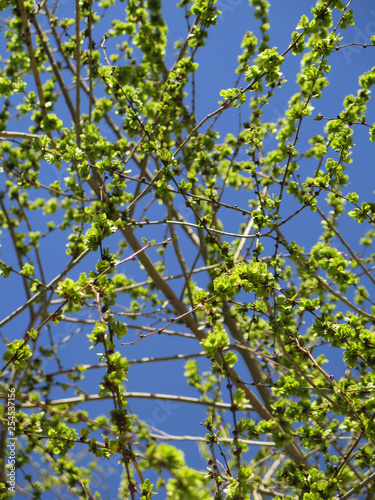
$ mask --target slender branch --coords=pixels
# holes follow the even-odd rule
[[[28,140],[37,139],[41,139],[41,136],[37,134],[34,134],[22,132],[12,131],[0,131],[0,139],[4,138],[5,139],[13,138],[16,139],[24,139]]]
[[[17,0],[20,13],[22,21],[23,33],[25,37],[25,41],[27,48],[30,61],[31,68],[33,75],[39,99],[39,102],[41,109],[44,119],[47,115],[45,104],[45,99],[42,85],[37,64],[33,47],[31,34],[28,21],[28,17],[25,5],[23,0]],[[46,134],[51,137],[50,131]]]
[[[357,485],[348,491],[347,492],[346,494],[342,495],[336,496],[334,500],[347,500],[366,486],[373,483],[375,479],[375,472],[370,471],[371,473],[362,481]]]
[[[151,433],[150,437],[155,439],[169,441],[187,441],[206,442],[206,438],[199,436],[179,436],[164,434],[159,434]],[[239,438],[238,441],[241,443],[253,446],[258,446],[273,447],[277,445],[272,441],[262,441],[248,440]],[[217,439],[221,443],[233,444],[233,438],[228,438],[222,437]]]
[[[206,355],[204,351],[203,352],[188,354],[178,354],[173,356],[159,357],[147,357],[136,359],[128,359],[127,362],[129,365],[136,364],[141,364],[159,362],[163,363],[164,362],[169,361],[184,360],[197,357],[205,357]],[[84,371],[94,369],[106,368],[106,363],[99,363],[95,365],[79,365],[79,368],[75,367],[75,368],[66,369],[46,374],[46,376],[51,378],[59,375],[78,372],[80,368]]]
[[[5,216],[7,223],[9,232],[10,232],[15,252],[17,257],[18,263],[21,271],[24,263],[22,253],[17,245],[17,239],[16,232],[14,228],[14,224],[9,215],[7,209],[3,200],[3,196],[0,195],[0,206]],[[28,281],[26,277],[22,276],[23,285],[24,287],[26,296],[28,300],[28,305],[30,312],[30,317],[33,318],[34,316],[34,309],[32,304],[30,301],[31,297],[31,293],[28,285]]]
[[[182,403],[194,404],[198,405],[230,410],[231,404],[212,401],[207,401],[191,397],[187,397],[176,395],[137,392],[131,391],[133,392],[122,392],[122,396],[125,398],[146,399],[172,401]],[[112,395],[99,396],[99,395],[94,394],[92,395],[84,395],[76,397],[66,398],[59,399],[42,403],[50,407],[61,405],[76,405],[84,402],[99,401],[108,399],[112,399]],[[28,409],[37,407],[37,403],[31,402],[29,403],[23,403],[19,406],[23,408]],[[253,409],[249,404],[243,409],[247,411],[252,411]]]
[[[84,258],[90,253],[90,250],[86,250],[80,255],[75,259],[72,260],[63,271],[47,284],[46,287],[29,299],[26,303],[19,307],[9,315],[0,322],[0,329],[21,313],[33,303],[49,290],[52,290],[55,284],[59,281]]]
[[[76,103],[75,116],[76,134],[76,138],[77,146],[80,147],[81,139],[81,111],[80,107],[81,101],[80,93],[81,87],[81,50],[80,17],[80,0],[75,0],[76,12],[76,21],[75,25],[76,29],[76,85]]]
[[[150,221],[148,220],[144,222],[139,222],[133,221],[128,225],[132,227],[137,226],[142,227],[146,225],[157,225],[166,224],[186,226],[201,229],[202,225],[191,223],[184,221],[165,220],[161,221]],[[253,239],[257,237],[257,235],[253,235],[227,232],[226,231],[222,231],[212,227],[203,226],[203,230],[204,229],[210,232],[239,239]]]
[[[347,44],[346,44],[335,47],[335,50],[338,51],[344,48],[345,48],[353,46],[358,46],[364,48],[364,49],[370,47],[375,47],[375,45],[371,43],[369,44],[364,43],[364,44],[352,42]]]
[[[36,29],[41,41],[43,48],[46,53],[63,95],[73,121],[74,123],[76,120],[76,115],[73,104],[71,100],[66,86],[62,76],[58,65],[53,55],[50,44],[49,44],[45,33],[42,29],[37,20],[35,15],[31,16],[31,20]]]

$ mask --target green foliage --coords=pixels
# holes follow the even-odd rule
[[[3,356],[3,361],[8,363],[6,364],[12,363],[15,367],[20,368],[25,367],[27,363],[27,359],[31,357],[32,353],[29,345],[27,345],[25,341],[17,339],[7,345],[7,349]]]
[[[0,499],[12,497],[7,429],[16,436],[17,495],[38,499],[46,497],[151,499],[155,496],[176,500],[321,499],[374,497],[375,377],[374,229],[375,205],[367,188],[374,189],[371,167],[375,137],[372,94],[375,78],[372,60],[375,38],[358,24],[358,9],[367,10],[361,1],[319,0],[309,6],[295,0],[298,18],[286,13],[275,32],[269,10],[281,8],[276,1],[220,2],[209,0],[181,0],[179,4],[158,0],[79,2],[76,11],[60,3],[0,0],[2,51],[0,74],[0,220],[2,309],[0,324],[3,347],[1,380]],[[208,62],[211,39],[232,41],[224,20],[233,5],[253,14],[252,31],[244,31],[231,81],[224,51]],[[341,54],[362,54],[361,63],[342,68]],[[197,441],[201,457],[191,447],[186,460],[184,440]],[[207,67],[215,78],[200,76]],[[190,396],[179,382],[184,375]],[[166,380],[175,394],[165,394]],[[173,41],[176,25],[182,37]]]

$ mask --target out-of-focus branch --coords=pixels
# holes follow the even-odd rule
[[[231,404],[212,401],[207,401],[191,397],[186,397],[177,395],[150,393],[137,392],[131,391],[133,392],[122,392],[123,398],[146,399],[172,401],[180,403],[185,403],[218,408],[223,409],[231,409]],[[45,404],[51,407],[63,404],[72,405],[76,405],[84,402],[104,400],[107,399],[112,399],[112,395],[100,396],[96,394],[91,395],[84,395],[76,397],[64,398],[47,402]],[[20,406],[23,408],[35,408],[37,404],[33,403],[24,403]],[[252,411],[252,407],[248,405],[243,410]]]

